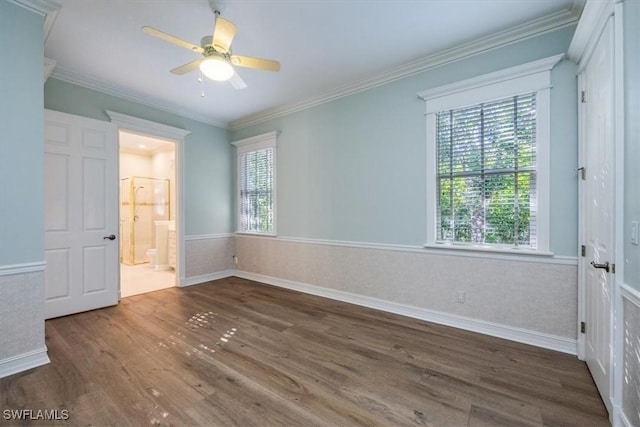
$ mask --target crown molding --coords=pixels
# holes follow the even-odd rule
[[[56,64],[56,61],[52,59],[44,57],[44,84],[47,81],[54,69]]]
[[[53,0],[7,0],[11,3],[44,17],[43,38],[45,45],[54,24],[61,5],[57,2]]]
[[[65,69],[58,66],[51,75],[52,78],[93,90],[133,102],[149,106],[181,117],[211,125],[224,129],[228,128],[226,123],[212,118],[212,117],[188,110],[180,106],[163,102],[158,100],[133,91],[120,89],[113,85],[104,82],[95,78]]]
[[[577,16],[569,10],[564,10],[488,36],[465,43],[407,63],[365,80],[343,86],[322,95],[268,109],[256,114],[230,122],[228,128],[233,131],[283,116],[376,87],[475,55],[508,45],[575,24],[578,20]]]
[[[568,59],[576,63],[580,63],[584,59],[588,58],[593,50],[598,39],[597,35],[601,33],[608,19],[614,12],[615,3],[620,0],[602,0],[598,1],[590,0],[585,4],[577,27],[567,53]]]
[[[36,13],[44,17],[48,14],[56,11],[60,9],[61,5],[55,1],[51,0],[8,0],[9,2],[28,10]]]

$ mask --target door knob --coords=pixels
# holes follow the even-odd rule
[[[117,237],[113,234],[112,234],[108,236],[105,236],[104,235],[103,240],[115,240],[116,238]]]
[[[602,264],[596,263],[593,261],[592,260],[590,264],[595,268],[605,269],[606,273],[610,271],[610,266],[609,262],[606,262]]]

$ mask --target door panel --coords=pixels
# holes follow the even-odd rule
[[[118,243],[103,237],[118,233],[117,192],[117,133],[114,124],[46,110],[45,119],[45,318],[51,318],[117,304],[119,290]]]
[[[586,169],[582,192],[583,198],[582,227],[586,245],[586,252],[581,270],[585,288],[585,359],[604,402],[611,414],[612,409],[610,396],[612,388],[611,361],[611,352],[613,300],[612,295],[613,279],[611,270],[595,267],[593,263],[603,266],[614,263],[613,209],[614,205],[614,138],[613,115],[614,75],[613,18],[610,18],[598,41],[594,51],[581,76],[587,101],[582,105],[584,125],[583,152],[584,165]]]

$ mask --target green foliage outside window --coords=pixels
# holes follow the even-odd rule
[[[437,113],[438,223],[438,240],[464,243],[483,244],[535,246],[536,190],[535,149],[536,121],[535,94],[527,94],[454,110]]]

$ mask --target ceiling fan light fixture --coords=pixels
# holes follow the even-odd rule
[[[226,81],[230,79],[234,74],[234,70],[230,63],[223,58],[213,56],[205,58],[200,64],[200,69],[204,75],[210,79],[217,81]]]

